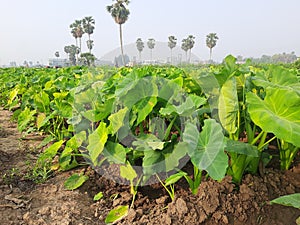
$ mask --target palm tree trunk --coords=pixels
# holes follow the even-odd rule
[[[191,50],[190,48],[189,55],[189,64],[191,61]]]
[[[81,39],[80,37],[79,40],[79,48],[81,54],[81,52],[82,44]]]
[[[124,67],[125,65],[125,61],[124,56],[123,45],[122,30],[122,24],[119,24],[119,28],[120,40],[121,49],[122,61]]]
[[[210,48],[210,61],[212,61],[212,48]]]
[[[152,62],[152,49],[150,49],[150,59]]]
[[[172,54],[173,56],[172,51],[172,47],[171,50],[171,65],[173,60],[172,61],[172,56],[173,58]]]
[[[78,48],[78,38],[75,38],[76,42],[76,48]],[[75,54],[76,54],[76,62],[78,62],[78,57],[79,59],[77,52],[77,50]]]
[[[75,38],[76,42],[76,47],[78,47],[78,40],[79,39]]]
[[[141,51],[139,51],[139,62],[141,62]]]
[[[90,34],[88,32],[88,38],[90,44]],[[90,47],[92,46],[89,46],[89,53],[91,53],[91,48]]]

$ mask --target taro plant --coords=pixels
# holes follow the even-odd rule
[[[255,145],[257,141],[253,141],[255,132],[252,128],[252,125],[246,110],[245,96],[247,85],[247,72],[248,74],[247,65],[241,68],[236,65],[236,60],[232,55],[225,58],[223,67],[219,70],[212,70],[205,73],[201,73],[197,80],[199,84],[208,97],[211,110],[209,115],[219,121],[224,131],[224,135],[226,136],[226,151],[229,156],[229,166],[227,172],[227,174],[231,175],[236,183],[240,182],[243,174],[246,170],[250,170],[255,173],[257,171],[258,165],[254,165],[254,161],[259,159],[258,149]],[[248,135],[247,131],[251,132],[246,143],[240,142],[241,135],[245,134]],[[260,143],[264,144],[264,140]]]
[[[169,195],[172,201],[174,201],[175,197],[175,183],[181,179],[182,177],[187,175],[187,173],[181,171],[168,177],[164,182],[160,179],[159,175],[155,175],[157,176],[157,178]]]
[[[249,113],[252,120],[256,125],[260,127],[265,137],[268,132],[274,134],[277,139],[277,145],[279,150],[280,164],[281,169],[286,170],[289,168],[300,147],[300,124],[299,120],[300,116],[300,84],[295,71],[278,66],[271,66],[266,72],[255,77],[253,77],[253,83],[258,86],[262,87],[264,90],[264,95],[262,96],[255,93],[249,92],[246,95]]]
[[[205,170],[210,177],[216,180],[221,180],[225,176],[228,165],[228,157],[225,152],[226,139],[223,133],[221,125],[217,123],[214,119],[204,119],[204,125],[200,133],[199,130],[195,122],[189,121],[186,124],[183,134],[183,141],[178,144],[178,148],[180,148],[182,152],[185,152],[190,158],[194,168],[194,174],[193,179],[187,175],[183,170],[167,178],[164,183],[158,178],[161,183],[169,194],[173,201],[175,193],[174,190],[174,185],[180,178],[185,177],[193,194],[197,194],[200,183],[201,185],[202,171]]]
[[[133,168],[128,162],[126,165],[124,165],[120,166],[120,176],[124,178],[125,179],[129,180],[130,184],[130,193],[131,193],[133,197],[132,198],[132,202],[130,206],[130,208],[132,208],[134,204],[135,198],[137,193],[137,189],[140,181],[141,180],[136,178],[139,178],[136,176],[138,176],[136,172]],[[137,181],[134,180],[138,179],[137,180]]]
[[[194,172],[193,174],[193,178],[192,178],[186,174],[185,173],[184,177],[188,183],[191,190],[192,194],[196,195],[198,192],[199,187],[201,183],[202,175],[202,170],[199,170],[198,167],[194,166],[193,167]]]
[[[249,113],[254,123],[261,127],[263,133],[264,131],[263,137],[265,137],[267,133],[273,133],[278,140],[277,142],[279,149],[281,165],[281,169],[285,170],[289,168],[296,154],[299,150],[300,144],[300,124],[299,120],[300,116],[300,106],[299,108],[300,100],[298,94],[293,91],[269,87],[266,90],[266,96],[263,100],[253,93],[247,93],[247,101],[249,105]]]

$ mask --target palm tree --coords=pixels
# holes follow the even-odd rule
[[[150,50],[150,58],[152,62],[152,49],[154,49],[155,45],[155,39],[151,38],[149,38],[147,44],[147,45]]]
[[[219,38],[218,38],[216,33],[209,33],[206,37],[206,44],[207,46],[210,50],[210,61],[212,61],[212,50],[216,45],[216,43]]]
[[[91,41],[90,36],[92,34],[93,34],[95,27],[92,25],[95,25],[95,21],[91,16],[87,16],[89,17],[85,17],[82,21],[83,27],[84,32],[89,35],[88,36],[87,46],[89,50],[89,53],[91,53],[91,50],[93,46],[93,41]]]
[[[71,32],[73,36],[76,40],[76,46],[78,47],[77,39],[79,39],[79,49],[81,53],[81,39],[84,33],[84,31],[82,25],[82,20],[75,20],[75,22],[70,25],[71,30],[72,28]]]
[[[119,24],[120,43],[121,47],[121,52],[123,65],[125,65],[124,53],[123,48],[122,26],[127,20],[130,13],[128,9],[125,7],[125,3],[127,5],[129,4],[129,0],[114,0],[116,1],[114,4],[107,6],[107,10],[111,15],[114,19],[117,24]]]
[[[187,63],[187,52],[189,49],[189,48],[188,44],[187,39],[183,39],[182,41],[182,45],[181,46],[182,50],[186,51],[185,52],[186,60]]]
[[[59,52],[57,51],[56,50],[55,55],[58,59],[60,56]]]
[[[189,35],[187,39],[186,40],[186,44],[188,48],[189,52],[189,62],[188,60],[189,64],[191,60],[191,49],[194,47],[195,41],[194,39],[196,38],[192,35]]]
[[[93,65],[95,60],[96,60],[96,57],[92,54],[88,52],[89,53],[81,53],[81,54],[80,56],[83,63],[84,64],[88,66],[89,66]]]
[[[141,63],[141,52],[143,51],[144,47],[144,43],[141,38],[138,38],[136,41],[137,50],[139,51],[139,60]]]
[[[172,58],[173,58],[172,54],[172,50],[175,46],[176,48],[177,40],[174,36],[169,36],[168,39],[169,39],[168,46],[171,50],[171,65],[172,63]]]
[[[77,46],[73,45],[68,45],[70,46],[66,46],[65,45],[64,50],[69,56],[69,59],[72,65],[76,65],[76,59],[75,55],[78,55],[79,53],[79,48]]]
[[[94,45],[94,41],[92,40],[87,40],[87,46],[89,50],[89,53],[91,53],[91,51]]]

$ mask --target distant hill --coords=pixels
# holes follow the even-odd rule
[[[171,52],[167,42],[156,42],[154,49],[152,51],[152,60],[156,60],[164,62],[170,62]],[[124,54],[128,55],[130,59],[130,60],[134,61],[135,59],[139,61],[139,53],[136,47],[136,43],[132,43],[124,46]],[[182,50],[180,46],[176,46],[173,50],[173,62],[176,63],[181,62],[185,62],[186,60],[185,52]],[[113,62],[115,58],[116,57],[117,57],[121,54],[120,47],[119,47],[106,54],[102,57],[99,59],[102,61],[109,61]],[[143,50],[141,56],[141,61],[150,60],[150,50],[145,41],[145,46]],[[200,60],[199,59],[192,51],[191,58],[191,62],[195,62]]]

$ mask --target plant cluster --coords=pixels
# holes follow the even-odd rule
[[[84,65],[88,65],[89,66],[93,64],[96,58],[95,57],[91,52],[92,49],[94,45],[94,41],[90,39],[92,34],[93,34],[95,27],[95,21],[91,16],[87,16],[81,20],[75,20],[75,22],[70,25],[71,31],[72,36],[74,37],[76,41],[76,45],[69,45],[64,47],[64,51],[69,55],[69,59],[72,65],[75,65],[80,63]],[[82,53],[82,38],[84,34],[88,34],[88,39],[86,42],[89,52],[85,53]],[[80,53],[80,58],[79,56]]]

